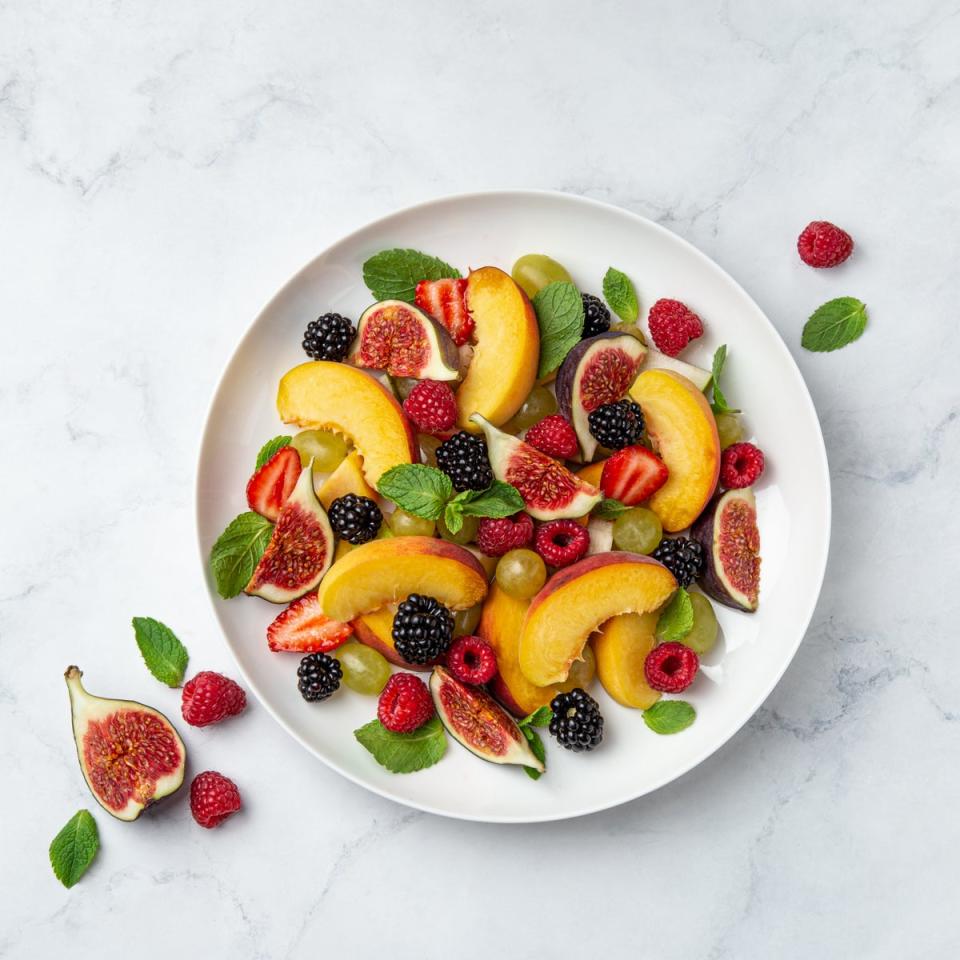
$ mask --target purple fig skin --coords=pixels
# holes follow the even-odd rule
[[[745,612],[752,613],[756,611],[758,604],[757,598],[751,604],[732,592],[727,586],[719,569],[715,553],[715,539],[721,534],[718,520],[726,506],[734,500],[748,500],[755,511],[755,503],[751,489],[747,488],[738,490],[730,490],[715,497],[689,530],[691,538],[700,543],[703,549],[705,561],[705,570],[698,583],[706,594],[723,605]]]

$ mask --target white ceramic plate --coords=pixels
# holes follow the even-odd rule
[[[512,822],[542,821],[586,814],[629,801],[672,781],[713,753],[746,722],[771,691],[793,657],[812,615],[824,575],[830,532],[830,486],[824,446],[815,411],[802,377],[780,337],[755,303],[724,271],[680,237],[643,218],[605,204],[565,194],[519,191],[458,196],[423,204],[379,220],[336,243],[296,274],[261,313],[238,346],[223,375],[209,412],[199,463],[196,515],[203,563],[222,528],[245,507],[244,488],[261,443],[283,430],[275,409],[276,384],[286,370],[304,359],[300,343],[306,323],[327,310],[357,318],[372,299],[362,282],[361,263],[373,253],[392,246],[422,249],[464,269],[492,264],[509,271],[516,257],[529,252],[547,252],[566,266],[581,289],[599,294],[606,267],[614,264],[634,279],[644,310],[660,297],[680,298],[704,319],[707,332],[684,356],[705,367],[719,343],[730,345],[724,392],[747,413],[748,425],[767,455],[767,469],[757,490],[763,561],[760,610],[751,616],[716,605],[724,639],[706,659],[708,667],[684,696],[698,709],[695,725],[677,736],[657,736],[645,727],[640,713],[616,705],[594,684],[606,721],[604,746],[590,755],[574,755],[548,742],[549,773],[535,783],[518,768],[483,763],[451,740],[444,760],[428,770],[409,775],[387,773],[354,739],[352,731],[375,716],[375,700],[346,691],[320,705],[304,703],[296,688],[297,655],[271,654],[265,645],[265,628],[281,608],[244,596],[223,602],[210,585],[210,595],[227,641],[250,688],[290,734],[331,767],[374,792],[419,809],[460,818]]]

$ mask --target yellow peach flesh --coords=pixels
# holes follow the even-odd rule
[[[362,469],[362,461],[357,451],[351,451],[348,455],[326,479],[317,491],[317,497],[328,511],[333,501],[349,493],[375,499],[377,494],[367,483],[364,477]]]
[[[607,621],[593,637],[591,641],[596,659],[597,674],[605,690],[614,700],[627,707],[647,709],[660,699],[660,693],[652,689],[647,683],[644,670],[645,657],[656,644],[656,626],[660,612],[655,610],[641,614],[622,614]]]

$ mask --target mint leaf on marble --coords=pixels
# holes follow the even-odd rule
[[[810,351],[827,352],[842,348],[860,337],[864,332],[868,319],[865,304],[857,298],[846,296],[828,301],[816,309],[804,326],[801,342],[802,346]]]
[[[629,278],[624,273],[610,266],[604,277],[602,287],[605,300],[621,320],[627,323],[635,323],[639,315],[639,304],[635,289]]]
[[[453,494],[453,487],[450,479],[442,470],[423,464],[400,464],[389,469],[381,476],[377,487],[379,492],[409,513],[425,519],[436,520],[443,514],[444,506]]]
[[[540,334],[540,353],[538,378],[544,377],[556,370],[568,353],[580,340],[583,332],[584,314],[581,296],[574,284],[568,281],[557,281],[542,288],[533,299],[533,306],[537,317]]]
[[[137,645],[148,669],[155,678],[171,687],[178,687],[182,681],[188,659],[188,652],[170,628],[155,619],[146,617],[134,617],[132,621]]]
[[[89,867],[95,857],[100,845],[96,822],[88,810],[82,809],[75,814],[59,832],[50,844],[49,857],[53,872],[65,887],[70,888],[77,883]]]
[[[423,280],[436,280],[446,278],[457,278],[461,276],[458,270],[440,259],[416,250],[396,248],[379,252],[367,260],[363,265],[364,282],[377,300],[399,299],[410,303],[414,302],[416,285]]]
[[[227,527],[213,546],[210,557],[210,567],[219,595],[224,598],[230,598],[238,595],[249,581],[270,540],[274,526],[267,520],[254,512],[246,512],[236,517]]]
[[[258,470],[263,466],[281,449],[289,445],[293,438],[289,436],[277,436],[266,442],[261,448],[257,456],[255,469]]]
[[[688,702],[681,700],[661,700],[649,708],[643,711],[643,719],[647,726],[655,733],[665,735],[677,733],[689,727],[694,721],[696,717],[695,709]]]
[[[674,641],[682,641],[692,630],[694,619],[693,606],[689,595],[684,588],[680,587],[660,615],[657,623],[656,632],[657,638],[663,642]]]
[[[409,773],[424,769],[437,763],[444,755],[447,744],[445,731],[439,718],[435,716],[418,729],[410,733],[397,733],[387,730],[377,718],[354,731],[354,736],[372,755],[377,762],[393,773]]]

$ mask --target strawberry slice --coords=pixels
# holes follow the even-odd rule
[[[604,462],[600,483],[601,490],[606,497],[615,499],[629,506],[634,506],[645,501],[664,485],[670,472],[662,460],[644,446],[636,445],[619,450]]]
[[[283,505],[293,490],[301,472],[301,463],[298,451],[290,446],[281,449],[252,476],[247,485],[246,491],[248,505],[254,511],[272,521],[276,521]]]
[[[312,653],[317,652],[328,652],[342,645],[353,633],[353,625],[328,618],[322,610],[315,590],[296,601],[278,615],[268,628],[267,633],[268,646],[271,651]]]
[[[461,346],[468,342],[473,332],[474,322],[467,309],[465,297],[467,283],[466,279],[442,279],[433,281],[425,280],[418,283],[415,293],[415,305],[443,324],[451,335],[456,345]]]

